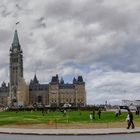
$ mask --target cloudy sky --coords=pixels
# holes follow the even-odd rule
[[[14,31],[17,27],[20,42],[22,48],[24,53],[24,77],[27,83],[31,80],[36,72],[39,82],[42,83],[48,83],[53,75],[59,74],[59,78],[63,77],[66,83],[72,82],[73,77],[76,77],[81,74],[86,83],[87,99],[87,104],[104,104],[106,100],[112,104],[118,104],[123,99],[132,99],[130,100],[140,99],[140,0],[1,0],[0,3],[0,81],[9,81],[9,51],[13,38]],[[16,28],[15,23],[20,20],[20,23]]]

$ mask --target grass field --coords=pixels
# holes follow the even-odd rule
[[[20,125],[25,124],[23,125],[30,124],[49,124],[50,120],[51,120],[54,122],[58,121],[56,122],[59,124],[64,124],[79,123],[85,125],[83,124],[90,123],[90,124],[97,123],[110,123],[121,122],[125,122],[125,119],[127,115],[127,112],[123,112],[119,117],[115,117],[115,113],[113,112],[102,112],[101,115],[101,119],[98,118],[97,111],[95,114],[95,119],[91,120],[90,120],[89,116],[90,112],[88,111],[70,111],[65,114],[67,115],[65,115],[61,112],[51,112],[42,114],[42,112],[40,111],[34,112],[23,111],[19,112],[0,112],[0,125],[8,125],[13,124]],[[140,122],[140,116],[136,116],[134,112],[134,119],[136,122]]]
[[[70,111],[65,114],[67,115],[65,115],[61,112],[51,112],[42,114],[42,112],[41,111],[33,112],[23,111],[19,111],[21,112],[0,112],[0,125],[15,124],[33,124],[44,123],[48,123],[51,118],[53,122],[54,121],[57,120],[57,123],[98,123],[115,122],[124,122],[127,115],[127,112],[123,112],[119,117],[115,117],[115,113],[113,112],[102,112],[101,115],[101,119],[98,118],[97,111],[95,114],[95,119],[91,120],[90,120],[89,116],[90,112],[88,111]],[[134,120],[136,121],[140,121],[140,116],[134,114]]]

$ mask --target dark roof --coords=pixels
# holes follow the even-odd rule
[[[38,84],[34,85],[30,84],[29,87],[30,92],[32,90],[36,91],[43,90],[48,90],[48,86],[50,85],[46,84]]]
[[[75,88],[74,84],[60,84],[59,87],[61,89],[74,89]]]

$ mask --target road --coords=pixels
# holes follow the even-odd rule
[[[131,134],[115,135],[103,135],[95,136],[91,135],[85,136],[47,136],[43,135],[45,136],[33,135],[15,135],[11,134],[13,135],[8,134],[10,135],[4,134],[0,134],[0,140],[140,140],[140,134]]]

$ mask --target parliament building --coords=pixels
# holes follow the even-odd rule
[[[15,30],[13,41],[10,50],[10,60],[9,65],[10,77],[8,85],[4,82],[2,82],[2,84],[0,88],[0,105],[9,106],[25,106],[30,106],[36,104],[41,104],[46,106],[55,107],[60,107],[65,105],[69,105],[75,107],[84,107],[86,104],[86,96],[85,83],[83,80],[82,76],[74,77],[72,83],[65,83],[63,79],[59,79],[58,75],[52,77],[50,83],[46,84],[41,84],[37,78],[36,74],[30,82],[29,85],[25,82],[23,72],[24,74],[23,63],[23,52],[21,48],[18,36],[17,30]]]

